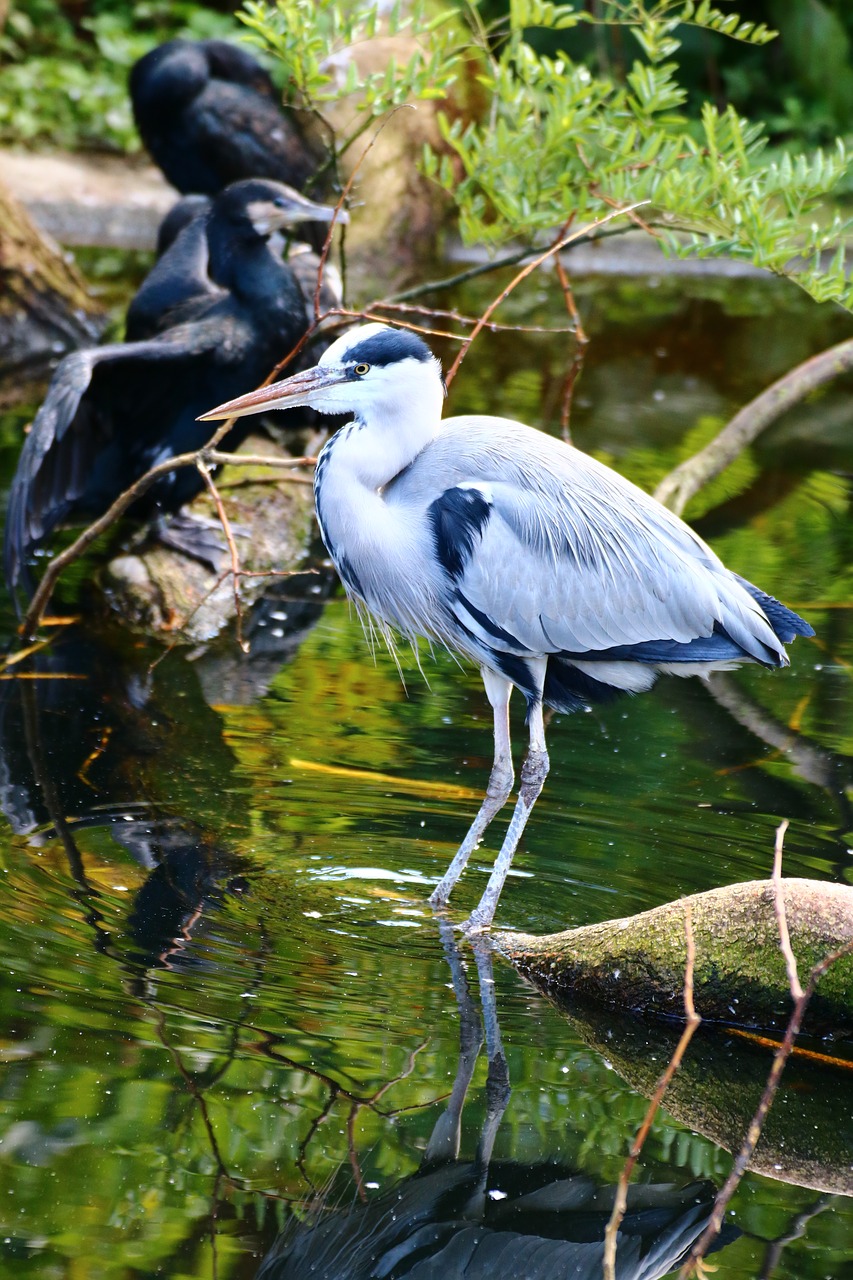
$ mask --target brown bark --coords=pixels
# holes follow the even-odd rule
[[[37,229],[20,203],[0,183],[0,353],[0,374],[25,365],[43,363],[58,353],[96,341],[103,326],[102,311],[88,294],[82,277],[60,249]]]

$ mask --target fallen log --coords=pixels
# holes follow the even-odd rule
[[[792,1010],[789,976],[781,947],[773,880],[747,882],[694,895],[637,915],[543,936],[498,931],[490,937],[494,948],[544,991],[564,1001],[578,995],[629,1012],[683,1018],[683,996],[687,951],[685,921],[688,904],[695,944],[694,995],[696,1010],[704,1020],[752,1028],[783,1029]],[[841,947],[853,943],[853,887],[804,879],[790,878],[781,881],[790,942],[804,986],[812,968]],[[831,964],[820,977],[806,1012],[803,1030],[813,1035],[842,1034],[853,1031],[853,954],[847,953]]]
[[[3,375],[31,366],[42,368],[58,355],[79,346],[93,343],[103,329],[105,318],[103,311],[89,295],[81,276],[55,243],[37,229],[24,208],[0,182],[0,371]]]

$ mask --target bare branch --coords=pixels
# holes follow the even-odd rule
[[[774,854],[773,880],[775,899],[774,903],[780,939],[780,947],[784,956],[791,994],[795,1001],[801,998],[803,993],[798,974],[797,963],[791,945],[784,898],[784,886],[781,873],[784,837],[790,822],[786,819],[777,827]]]
[[[230,552],[236,624],[236,640],[243,652],[247,654],[249,647],[242,636],[243,613],[239,590],[240,570],[239,556],[230,523],[220,495],[215,485],[205,462],[199,459],[196,465],[215,506]]]
[[[574,389],[582,371],[589,339],[584,329],[567,272],[561,258],[558,254],[555,260],[556,271],[569,315],[572,321],[576,345],[572,363],[565,378],[560,421],[561,437],[567,444],[571,444],[570,418]]]
[[[545,251],[537,256],[522,269],[488,306],[470,334],[465,337],[460,351],[445,378],[445,382],[449,386],[475,338],[489,322],[492,314],[518,285],[538,267],[548,259],[591,231],[611,221],[615,218],[629,213],[647,202],[643,201],[613,211],[585,227],[564,237],[560,237]]]
[[[788,372],[741,409],[712,441],[696,454],[672,470],[657,487],[654,496],[678,514],[682,513],[687,503],[702,487],[728,467],[760,433],[814,390],[853,368],[853,339],[849,339],[812,357]]]
[[[686,956],[683,995],[685,1014],[685,1025],[678,1043],[665,1070],[658,1082],[643,1121],[636,1135],[618,1181],[613,1209],[605,1231],[603,1265],[604,1280],[616,1280],[617,1235],[627,1206],[628,1184],[666,1090],[679,1067],[692,1037],[701,1020],[695,1009],[694,992],[695,944],[690,903],[685,901],[684,926],[685,930]]]

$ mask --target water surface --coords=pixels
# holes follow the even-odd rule
[[[244,659],[227,636],[204,652],[163,652],[105,620],[71,626],[30,666],[41,678],[0,684],[0,860],[5,888],[0,952],[0,1274],[38,1277],[255,1276],[268,1254],[266,1275],[370,1275],[365,1253],[381,1247],[385,1276],[431,1275],[399,1221],[416,1222],[450,1251],[461,1219],[472,1250],[522,1235],[539,1242],[541,1275],[600,1274],[595,1252],[614,1183],[648,1103],[633,1065],[669,1056],[664,1033],[591,1022],[558,1011],[508,968],[456,948],[425,903],[478,805],[491,757],[491,717],[477,676],[445,655],[423,655],[425,679],[410,654],[370,653],[357,621],[323,578],[299,580],[255,618],[253,653]],[[777,824],[786,817],[785,872],[850,883],[853,779],[849,392],[839,385],[791,415],[695,506],[696,523],[730,565],[807,615],[819,638],[794,645],[790,672],[743,670],[710,683],[662,679],[651,693],[587,714],[554,717],[549,728],[552,769],[500,903],[498,924],[541,933],[642,910],[680,895],[768,874]],[[846,334],[847,319],[777,285],[604,281],[578,289],[592,343],[572,415],[575,440],[648,486],[785,367]],[[750,1174],[739,1188],[714,1265],[721,1280],[763,1276],[808,1280],[848,1275],[853,1249],[852,1201],[821,1188]],[[732,1157],[674,1105],[656,1119],[634,1177],[640,1189],[626,1224],[624,1276],[656,1275],[699,1231]],[[567,338],[486,335],[454,388],[453,409],[508,412],[556,431]],[[796,1064],[776,1107],[796,1139],[820,1100],[850,1097],[846,1045],[809,1045],[827,1061]],[[719,1033],[693,1042],[694,1061],[748,1091],[769,1065],[771,1049]],[[460,921],[480,897],[495,845],[491,836],[454,893],[452,918]],[[481,983],[505,1048],[511,1095],[496,1065],[494,1027],[478,1055]],[[560,324],[560,316],[537,292],[512,303],[520,324]],[[0,423],[3,475],[11,475],[25,412],[16,408]],[[77,573],[60,604],[93,612]],[[519,705],[512,725],[519,748],[525,737]],[[843,1147],[850,1113],[836,1107]],[[517,1260],[503,1274],[527,1275]]]

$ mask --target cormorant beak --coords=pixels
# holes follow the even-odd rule
[[[348,370],[344,367],[330,367],[316,366],[227,402],[202,415],[196,420],[205,421],[244,416],[265,411],[300,406],[311,406],[317,393],[344,383],[348,380]]]
[[[258,235],[268,235],[275,231],[304,222],[337,222],[345,225],[349,220],[347,212],[334,206],[318,204],[313,202],[294,190],[276,200],[259,200],[251,202],[247,207],[247,214]]]

